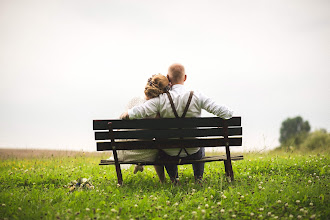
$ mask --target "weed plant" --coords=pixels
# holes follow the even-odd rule
[[[180,180],[180,185],[175,186],[170,183],[168,176],[165,184],[160,184],[156,174],[152,166],[145,167],[143,172],[133,174],[133,166],[123,172],[124,183],[121,187],[117,185],[115,166],[98,166],[101,156],[67,156],[43,158],[30,158],[26,159],[8,158],[0,161],[0,219],[232,219],[330,219],[330,164],[329,155],[269,154],[246,154],[244,160],[232,162],[236,181],[229,183],[225,175],[223,162],[206,163],[203,183],[195,183],[191,165],[179,166]],[[87,178],[94,188],[84,188],[71,191],[68,184],[80,178]]]

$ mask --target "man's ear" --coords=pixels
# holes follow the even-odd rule
[[[167,76],[166,76],[169,82],[171,82],[170,79],[169,75],[167,73]]]
[[[187,75],[185,75],[184,80],[185,82],[187,78]]]

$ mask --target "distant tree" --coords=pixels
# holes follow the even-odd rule
[[[289,118],[282,122],[282,124],[280,130],[280,138],[279,140],[282,145],[286,144],[290,144],[298,146],[303,142],[310,130],[311,129],[308,121],[304,121],[301,116],[298,116],[294,118]]]

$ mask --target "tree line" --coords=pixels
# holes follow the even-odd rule
[[[305,121],[301,116],[297,116],[293,118],[288,118],[282,122],[280,129],[280,138],[279,140],[281,145],[280,145],[279,149],[290,150],[295,150],[314,151],[312,150],[329,151],[330,149],[330,134],[324,129],[318,129],[311,133],[311,127],[308,121]]]

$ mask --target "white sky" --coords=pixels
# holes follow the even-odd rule
[[[310,122],[312,129],[324,128],[330,131],[330,88],[330,0],[227,1],[223,0],[205,1],[161,1],[157,0],[143,1],[125,0],[117,1],[105,0],[101,1],[83,0],[48,1],[0,0],[0,147],[68,149],[96,151],[91,120],[117,118],[125,109],[126,104],[133,96],[142,95],[147,79],[153,74],[159,73],[166,74],[168,66],[175,62],[183,63],[188,76],[186,86],[203,92],[219,103],[231,107],[237,116],[242,116],[243,130],[243,150],[261,149],[265,147],[270,149],[278,145],[280,123],[287,118],[299,115]]]

